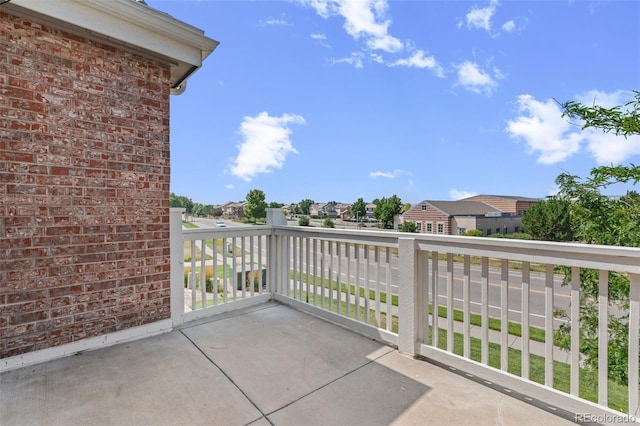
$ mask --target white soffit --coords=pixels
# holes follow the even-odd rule
[[[151,53],[155,56],[168,62],[171,66],[171,86],[175,93],[181,93],[184,89],[184,81],[202,65],[202,61],[218,46],[219,42],[205,36],[203,31],[176,19],[169,15],[132,0],[12,0],[0,8],[8,13],[14,13],[19,16],[36,17],[71,32],[143,52]]]

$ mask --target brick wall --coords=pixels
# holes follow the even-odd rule
[[[156,321],[170,317],[169,206],[169,71],[167,64],[0,12],[0,359]]]
[[[420,233],[438,234],[443,235],[441,234],[450,235],[451,233],[451,219],[448,215],[444,214],[428,205],[427,210],[423,211],[421,207],[424,203],[419,203],[403,215],[405,221],[411,221],[422,224]],[[443,223],[444,227],[444,233],[437,233],[437,223]],[[428,232],[426,224],[432,223],[432,230]]]

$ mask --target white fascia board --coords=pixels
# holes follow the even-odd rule
[[[197,68],[201,66],[203,61],[218,46],[218,42],[205,36],[203,31],[176,19],[167,14],[131,0],[12,0],[7,6],[6,11],[23,9],[29,15],[37,15],[48,21],[56,23],[63,28],[82,33],[116,44],[151,53],[168,61],[172,66],[172,87],[177,85]]]

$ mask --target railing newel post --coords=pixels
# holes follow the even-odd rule
[[[283,282],[285,275],[285,271],[279,271],[285,266],[284,262],[279,262],[282,258],[282,254],[284,254],[284,249],[282,246],[282,239],[275,235],[275,226],[287,226],[287,221],[281,208],[266,208],[267,222],[267,226],[270,230],[267,243],[268,247],[267,260],[268,281],[267,286],[271,293],[272,297],[276,293],[281,292],[285,294],[284,287],[285,283]]]
[[[186,209],[182,208],[170,208],[170,306],[172,325],[175,327],[184,323],[184,241],[182,229],[182,217]]]
[[[398,241],[399,280],[398,297],[398,350],[402,353],[412,356],[418,355],[417,347],[421,340],[423,332],[424,317],[424,298],[420,296],[422,292],[420,264],[419,256],[417,254],[415,237],[400,237]]]

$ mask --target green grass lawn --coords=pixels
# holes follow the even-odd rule
[[[529,326],[530,340],[541,342],[545,342],[545,330],[541,328]],[[521,324],[513,322],[508,322],[508,333],[515,336],[522,337],[522,329]],[[488,327],[490,330],[501,331],[502,324],[500,319],[492,318],[488,318]],[[348,291],[346,283],[340,282],[340,291],[354,296],[356,292],[356,285],[349,285]],[[482,326],[482,317],[478,314],[470,313],[470,325],[477,326]],[[337,291],[338,287],[337,281],[324,278],[324,287]],[[455,308],[453,311],[455,321],[463,322],[463,311]],[[438,306],[438,317],[447,318],[447,308],[444,306]],[[380,304],[387,304],[387,292],[380,291]],[[369,289],[369,300],[376,301],[376,291],[373,289]],[[398,295],[391,295],[391,304],[398,307]],[[297,283],[300,279],[300,273],[294,274],[293,270],[290,274],[290,279],[295,279]],[[360,286],[359,291],[359,297],[364,299],[366,289]],[[321,287],[320,278],[309,274],[309,282],[313,282],[316,277]],[[307,279],[306,274],[302,274],[303,286]],[[429,305],[429,314],[432,314],[433,305]]]
[[[580,397],[596,403],[598,399],[598,382],[597,371],[582,369],[579,369]],[[623,412],[628,412],[628,387],[610,380],[608,380],[608,402],[610,408]],[[554,360],[553,367],[554,374],[553,381],[553,388],[568,393],[570,389],[570,365]],[[544,385],[544,368],[545,359],[541,356],[530,354],[530,380]],[[522,367],[520,350],[508,348],[508,372],[515,375],[520,376]],[[489,366],[500,369],[501,349],[500,344],[494,343],[489,343]],[[481,358],[481,340],[473,337],[469,340],[471,348],[470,359],[480,362]],[[462,356],[463,352],[463,335],[455,332],[453,353]],[[438,348],[445,350],[446,346],[447,331],[439,328],[438,341]]]
[[[376,324],[375,312],[370,307],[369,312],[361,305],[357,310],[354,303],[350,304],[347,310],[346,295],[343,291],[342,301],[339,305],[334,297],[331,310],[342,315],[386,329],[386,313],[380,312],[380,323]],[[580,388],[580,397],[593,402],[597,402],[598,396],[598,383],[597,372],[580,368],[579,372]],[[608,402],[610,408],[623,412],[628,412],[628,387],[609,380],[608,385]],[[570,389],[570,365],[565,363],[554,361],[553,369],[554,373],[553,388],[568,393]],[[544,369],[545,361],[544,357],[530,353],[530,380],[544,385],[545,374]],[[507,371],[520,377],[522,368],[520,350],[508,348],[508,364]],[[488,365],[495,368],[500,368],[501,352],[501,345],[497,343],[489,343],[489,358]],[[481,362],[481,339],[470,337],[470,359]],[[311,294],[308,303],[324,308],[329,311],[329,298]],[[455,332],[453,354],[463,356],[463,335]],[[447,330],[438,328],[438,345],[440,349],[446,350]],[[397,333],[398,327],[398,318],[392,315],[391,332]],[[303,301],[307,300],[307,293],[303,291],[296,294],[297,298]],[[429,339],[432,328],[428,327]],[[289,296],[294,297],[293,291]]]

